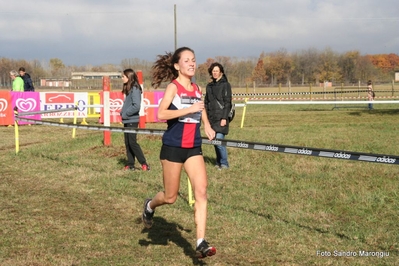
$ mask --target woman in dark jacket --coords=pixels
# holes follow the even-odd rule
[[[141,105],[142,90],[139,84],[138,78],[135,72],[131,69],[125,69],[122,76],[123,86],[122,93],[126,96],[121,110],[122,122],[125,128],[129,127],[132,128],[138,128],[139,120],[139,113]],[[124,169],[127,170],[134,170],[135,159],[137,156],[137,159],[141,165],[142,170],[146,171],[150,170],[140,146],[137,142],[137,133],[124,133],[124,137],[127,157],[127,164]]]
[[[226,77],[223,66],[219,63],[215,62],[209,67],[208,72],[213,80],[206,86],[205,106],[212,129],[216,132],[216,139],[224,139],[229,131],[229,121],[228,117],[232,104],[232,93],[231,86]],[[220,169],[228,168],[229,166],[226,147],[221,145],[215,145],[216,159],[216,166]]]

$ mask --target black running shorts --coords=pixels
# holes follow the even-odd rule
[[[160,157],[161,160],[167,160],[172,162],[183,163],[189,158],[193,156],[202,155],[202,148],[201,146],[192,148],[184,148],[168,146],[163,144],[161,148]]]

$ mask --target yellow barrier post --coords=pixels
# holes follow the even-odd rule
[[[312,84],[310,83],[309,91],[310,95],[310,100],[312,100]]]
[[[15,117],[14,117],[14,122],[15,138],[15,150],[17,155],[19,152],[19,132],[18,123],[17,119],[15,119],[16,116],[18,115],[18,111],[16,110],[14,110]]]
[[[279,92],[279,96],[280,102],[282,98],[281,89],[281,83],[279,83],[279,90],[278,94]]]
[[[189,178],[187,176],[188,187],[189,203],[190,206],[193,206],[195,202],[195,198],[194,200],[193,196],[191,183]]]
[[[74,116],[73,123],[75,126],[77,123],[77,104],[76,104],[74,112]],[[75,138],[76,136],[76,128],[74,127],[72,131],[72,138]]]
[[[248,98],[245,98],[242,117],[240,128],[243,128],[243,126],[245,118],[246,109]]]
[[[245,115],[246,103],[248,98],[245,98],[244,103],[245,103],[242,116],[240,128],[243,128],[244,121],[245,119]],[[248,82],[246,85],[246,95],[248,95]]]

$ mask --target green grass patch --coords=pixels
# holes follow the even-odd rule
[[[162,189],[162,174],[159,156],[161,136],[139,135],[138,139],[151,166],[151,172],[123,171],[125,152],[122,133],[112,133],[112,145],[103,147],[103,132],[77,129],[76,138],[72,140],[72,129],[40,125],[20,126],[20,153],[15,154],[14,127],[1,128],[0,226],[0,265],[9,265],[260,265],[397,265],[399,261],[398,215],[399,211],[398,166],[229,148],[230,170],[220,171],[214,168],[214,147],[207,145],[203,146],[209,181],[208,190],[209,204],[208,212],[207,239],[217,247],[217,255],[202,262],[194,259],[195,228],[192,209],[188,204],[187,177],[182,173],[180,196],[175,204],[157,209],[152,230],[144,229],[140,219],[143,200]],[[248,105],[243,128],[239,128],[243,108],[238,108],[228,139],[342,150],[398,155],[399,112],[396,105],[376,105],[373,111],[361,108],[332,110],[332,106],[290,105]],[[384,257],[359,256],[359,251],[383,252]],[[356,252],[358,256],[336,256],[334,252]],[[165,128],[165,124],[147,124],[148,128]],[[318,256],[318,252],[331,252],[330,256]]]

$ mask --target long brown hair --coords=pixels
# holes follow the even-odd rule
[[[142,92],[142,89],[139,83],[138,77],[134,70],[129,68],[124,70],[123,73],[128,79],[129,80],[125,83],[123,85],[122,93],[126,95],[128,95],[130,91],[134,86]]]
[[[153,88],[158,88],[163,81],[169,81],[169,82],[178,77],[178,71],[174,68],[174,64],[178,63],[180,59],[182,51],[188,51],[195,52],[190,48],[186,47],[182,47],[177,49],[174,53],[168,52],[164,55],[157,55],[157,59],[152,67],[152,84]]]

